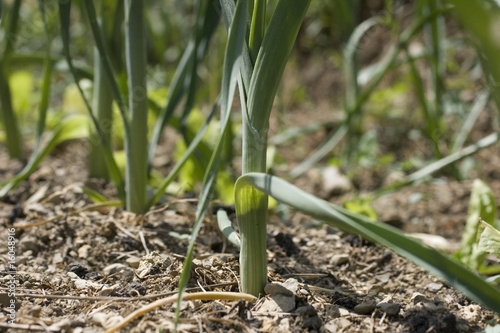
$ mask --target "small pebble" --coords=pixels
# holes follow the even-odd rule
[[[135,256],[131,256],[126,259],[126,263],[131,267],[137,269],[139,266],[140,260],[141,259]]]
[[[411,302],[412,300],[413,304],[417,304],[421,302],[424,303],[430,302],[428,301],[430,300],[423,295],[424,294],[417,293],[413,293],[412,297],[411,298]]]
[[[134,274],[135,274],[133,269],[126,265],[118,263],[114,263],[105,267],[103,270],[103,273],[108,276],[114,274],[120,274],[120,277],[123,277],[125,280],[130,281],[134,278]]]
[[[266,294],[270,295],[274,295],[279,294],[289,296],[294,296],[297,290],[298,286],[298,281],[295,279],[289,279],[282,283],[269,283],[265,286],[264,290]]]
[[[336,195],[348,192],[352,187],[352,185],[348,177],[342,174],[339,169],[333,166],[330,166],[325,168],[322,172],[321,176],[322,180],[322,187],[325,192],[332,195]]]
[[[329,264],[335,266],[339,266],[349,261],[349,255],[347,254],[337,254],[332,256],[329,262]]]
[[[358,313],[359,314],[368,314],[372,313],[375,309],[376,308],[376,304],[375,301],[371,300],[359,304],[354,307],[354,312]]]
[[[434,293],[440,290],[443,286],[443,284],[441,283],[429,283],[426,287],[427,290]]]
[[[399,313],[401,306],[400,304],[396,303],[382,303],[378,304],[378,306],[380,309],[388,315],[395,315]]]
[[[93,248],[90,245],[86,244],[82,246],[78,249],[78,257],[80,258],[84,258],[84,259],[89,257],[90,251]]]
[[[19,248],[19,252],[22,253],[26,252],[30,250],[35,255],[39,252],[40,248],[40,246],[36,237],[32,236],[28,236],[21,238],[17,246]]]

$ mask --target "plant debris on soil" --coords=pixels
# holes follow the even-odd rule
[[[6,306],[10,302],[6,286],[12,274],[2,274],[0,297],[4,309],[0,315],[0,332],[102,332],[122,322],[125,317],[153,302],[176,293],[196,208],[196,199],[170,198],[144,215],[135,215],[118,207],[94,205],[81,189],[86,176],[84,143],[76,141],[64,146],[45,161],[38,171],[0,202],[0,216],[3,227],[0,234],[2,240],[0,271],[9,272],[7,240],[9,228],[15,229],[16,255],[15,324],[9,324]],[[293,211],[285,222],[276,215],[271,215],[268,231],[269,284],[264,296],[256,301],[189,300],[182,303],[179,332],[479,332],[498,322],[498,315],[471,301],[439,279],[405,259],[375,244],[324,225]],[[374,205],[380,219],[409,232],[444,236],[451,248],[458,243],[465,222],[471,181],[431,183],[406,188],[396,194],[381,197]],[[188,288],[188,293],[211,291],[238,292],[238,250],[226,242],[216,227],[213,216],[208,215],[197,240],[195,259]],[[176,303],[171,302],[141,315],[123,328],[123,332],[173,331]],[[1,165],[2,178],[14,173],[19,167],[15,161]],[[113,196],[111,187],[96,181],[85,184]],[[500,190],[499,182],[490,184],[498,195]],[[2,148],[0,159],[7,162],[6,153]]]

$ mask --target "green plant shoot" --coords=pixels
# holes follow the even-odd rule
[[[495,196],[492,191],[485,183],[480,180],[476,179],[473,184],[471,194],[468,211],[468,217],[466,223],[465,229],[462,236],[461,247],[457,255],[460,260],[473,269],[478,269],[482,264],[487,253],[479,247],[479,243],[481,235],[484,229],[484,225],[479,221],[481,219],[491,226],[495,225],[497,217],[497,209]]]

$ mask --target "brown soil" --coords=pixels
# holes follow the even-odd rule
[[[95,207],[80,188],[86,178],[85,165],[85,146],[80,142],[72,142],[58,149],[29,180],[23,183],[0,203],[0,216],[3,226],[0,237],[7,244],[8,229],[15,228],[16,246],[16,325],[9,325],[6,310],[0,314],[0,332],[101,332],[119,322],[130,313],[155,301],[175,294],[197,203],[191,199],[169,198],[168,202],[139,217],[116,207]],[[270,282],[297,281],[298,287],[290,310],[284,311],[275,305],[269,295],[255,302],[186,300],[182,305],[180,331],[187,332],[421,332],[480,332],[488,325],[498,322],[498,315],[470,301],[445,283],[403,258],[374,244],[325,226],[293,211],[286,221],[273,214],[269,221],[268,244],[269,278]],[[428,233],[446,237],[450,249],[456,248],[466,218],[471,182],[442,181],[406,188],[394,194],[381,197],[373,204],[380,218],[410,232]],[[223,240],[209,215],[197,240],[195,260],[189,284],[189,291],[238,291],[238,251]],[[172,331],[176,304],[169,303],[144,314],[126,326],[122,332],[137,332]],[[17,162],[6,162],[0,171],[3,179],[20,168]],[[6,256],[8,246],[1,246],[1,272],[8,271]],[[10,275],[2,274],[2,302],[8,302],[6,286]],[[94,181],[93,186],[113,196],[112,188]],[[500,182],[491,178],[490,184],[500,196]],[[137,266],[149,256],[150,265],[145,268]],[[297,180],[297,184],[306,184],[310,175]],[[312,181],[306,189],[314,192],[316,184]],[[1,149],[1,161],[7,161],[6,152]],[[341,202],[341,198],[334,197],[333,201]]]

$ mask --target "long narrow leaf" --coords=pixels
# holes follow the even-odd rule
[[[2,54],[0,54],[0,102],[1,106],[0,111],[0,115],[3,119],[4,128],[6,135],[6,146],[10,157],[17,158],[21,158],[23,154],[21,136],[16,116],[12,104],[10,87],[8,83],[8,75],[6,69],[16,40],[20,11],[21,0],[15,0],[11,9],[7,28],[4,34],[5,38],[5,46]]]
[[[203,125],[190,143],[185,152],[167,176],[158,187],[155,192],[155,194],[148,204],[149,208],[150,207],[157,203],[160,199],[169,185],[177,176],[181,170],[182,167],[202,141],[205,134],[218,106],[217,102],[212,109],[210,113],[206,119]]]
[[[408,63],[410,66],[410,71],[419,104],[421,106],[427,126],[427,133],[433,145],[434,152],[437,158],[442,158],[443,155],[440,148],[440,139],[437,134],[441,132],[439,124],[434,114],[435,110],[431,110],[431,106],[428,101],[427,98],[423,80],[419,73],[413,57],[412,56],[408,48],[406,48],[406,52]]]
[[[69,44],[70,38],[69,30],[70,22],[71,0],[59,3],[59,9],[61,29],[61,37],[63,45],[64,54],[68,65],[76,84],[83,99],[93,124],[103,145],[103,149],[104,149],[107,167],[111,177],[118,191],[119,196],[122,201],[125,202],[125,190],[122,176],[118,167],[114,159],[110,143],[107,139],[102,129],[93,113],[89,102],[87,99],[79,82],[78,76],[72,61]]]
[[[473,144],[470,145],[441,159],[434,162],[407,176],[401,181],[390,185],[377,191],[373,196],[375,198],[394,191],[415,182],[421,181],[423,179],[444,168],[449,166],[458,161],[474,154],[481,150],[490,146],[496,143],[500,140],[500,135],[497,133],[492,133]]]
[[[497,104],[497,108],[500,108],[500,85],[497,83],[500,82],[500,63],[497,59],[500,52],[500,43],[498,43],[498,37],[496,33],[498,29],[496,25],[500,17],[500,5],[498,1],[492,0],[445,0],[445,2],[454,6],[452,13],[458,18],[466,29],[470,32],[478,46],[481,54],[485,59],[482,64],[489,80],[490,86],[494,93],[495,101]]]
[[[177,67],[170,85],[167,97],[167,104],[161,109],[157,120],[154,126],[149,149],[148,159],[150,166],[153,160],[155,152],[163,130],[166,125],[171,118],[177,106],[181,100],[185,90],[184,83],[189,67],[191,59],[194,55],[194,42],[189,42]]]
[[[255,62],[262,43],[263,38],[265,31],[266,5],[266,0],[254,0],[252,19],[249,38],[249,47],[251,55],[252,62]]]
[[[348,117],[358,113],[355,110],[359,109],[369,98],[375,89],[382,80],[385,75],[395,62],[399,53],[420,30],[425,23],[436,16],[447,12],[449,8],[443,8],[429,14],[420,18],[399,36],[399,38],[395,45],[393,45],[376,70],[371,76],[371,80],[363,89],[359,94],[354,105],[350,106],[351,111],[347,111]],[[326,142],[321,145],[320,148],[313,153],[306,159],[291,171],[292,177],[298,177],[330,152],[347,132],[347,124],[350,119],[346,119],[343,125],[330,133]]]
[[[435,275],[444,279],[454,287],[475,301],[482,304],[495,311],[500,312],[500,290],[488,283],[457,261],[415,240],[406,236],[396,228],[378,222],[374,222],[363,216],[355,214],[327,202],[305,192],[278,177],[260,173],[248,173],[239,178],[236,183],[235,192],[243,191],[248,187],[256,188],[273,197],[277,200],[313,217],[323,221],[330,225],[351,233],[358,234],[365,238],[376,242],[411,260]]]
[[[126,208],[135,213],[144,213],[147,209],[147,202],[146,193],[148,177],[147,149],[148,145],[148,100],[147,95],[146,72],[147,61],[146,58],[146,41],[144,19],[144,2],[141,0],[126,0],[125,28],[126,50],[125,48],[127,74],[128,96],[130,117],[129,132],[125,132],[126,168],[126,183],[127,187],[126,198]]]
[[[170,85],[167,97],[167,102],[164,108],[161,109],[157,122],[155,124],[149,148],[149,164],[151,164],[162,132],[185,93],[186,89],[186,76],[191,66],[196,66],[206,54],[208,49],[208,45],[214,33],[217,26],[218,18],[217,8],[211,4],[205,6],[204,15],[202,24],[197,24],[195,33],[198,46],[197,48],[195,41],[191,40],[188,44],[180,61],[177,67]],[[188,98],[188,100],[185,105],[185,110],[191,109],[193,96]],[[191,70],[193,80],[197,78],[197,69]],[[194,89],[194,81],[192,81],[191,87]],[[193,58],[197,61],[193,65]]]
[[[289,0],[285,1],[281,0],[278,3],[265,34],[262,44],[261,50],[258,55],[255,65],[248,92],[248,110],[250,118],[251,126],[257,130],[260,137],[254,138],[257,140],[265,141],[264,135],[267,136],[267,131],[270,113],[275,96],[282,77],[283,72],[293,46],[304,16],[311,0]]]
[[[221,99],[221,134],[225,133],[226,127],[229,121],[229,117],[236,84],[239,73],[239,61],[243,45],[245,42],[246,24],[236,24],[242,22],[246,22],[247,14],[247,0],[240,0],[237,5],[234,19],[229,32],[229,37],[225,55]],[[180,303],[187,284],[190,273],[194,251],[195,242],[208,207],[219,167],[220,156],[223,144],[223,136],[221,136],[217,144],[205,174],[196,212],[196,217],[182,272],[179,283],[179,299],[177,309],[177,320],[179,316]]]
[[[30,176],[47,155],[59,144],[68,140],[88,137],[88,132],[89,122],[86,116],[79,115],[67,118],[61,122],[61,123],[54,131],[43,148],[39,148],[36,153],[32,155],[27,165],[16,175],[6,182],[1,184],[3,186],[0,190],[0,198],[4,197],[8,192]]]
[[[185,81],[185,94],[186,96],[182,113],[180,127],[186,146],[192,140],[188,133],[187,122],[193,108],[195,101],[195,97],[197,93],[198,77],[199,64],[206,53],[208,44],[215,29],[219,16],[215,6],[207,1],[199,0],[197,3],[197,16],[195,24],[194,48],[189,67],[188,74]],[[205,154],[198,149],[193,152],[193,160],[199,169],[203,170],[210,160],[211,151]],[[227,130],[230,130],[230,125]]]
[[[356,99],[359,92],[358,75],[358,61],[357,61],[359,46],[362,39],[370,29],[372,29],[379,21],[378,17],[373,17],[359,24],[351,35],[344,50],[344,55],[346,62],[345,68],[346,88],[346,99],[347,111],[355,111],[353,107],[356,103]]]
[[[467,137],[472,130],[473,127],[482,111],[483,111],[491,98],[491,92],[487,89],[478,94],[471,109],[468,113],[466,118],[463,122],[460,129],[457,133],[452,146],[451,152],[455,152],[461,149]]]
[[[111,64],[111,57],[106,46],[105,41],[97,21],[97,16],[94,4],[92,0],[84,0],[83,2],[89,21],[95,44],[98,49],[103,61],[103,66],[114,98],[118,106],[123,122],[123,126],[125,134],[125,138],[129,137],[130,125],[130,120],[127,113],[127,109],[114,74],[112,65]],[[72,0],[68,0],[69,5]],[[60,4],[61,7],[66,4]]]
[[[38,119],[36,131],[36,141],[34,150],[32,154],[36,154],[41,141],[42,136],[45,130],[46,117],[49,104],[51,88],[51,81],[52,70],[53,66],[51,58],[51,51],[52,39],[50,36],[47,26],[45,15],[44,2],[39,0],[40,10],[42,13],[42,20],[47,41],[45,46],[46,50],[45,54],[43,74],[42,87],[42,94],[38,114],[39,118]]]

